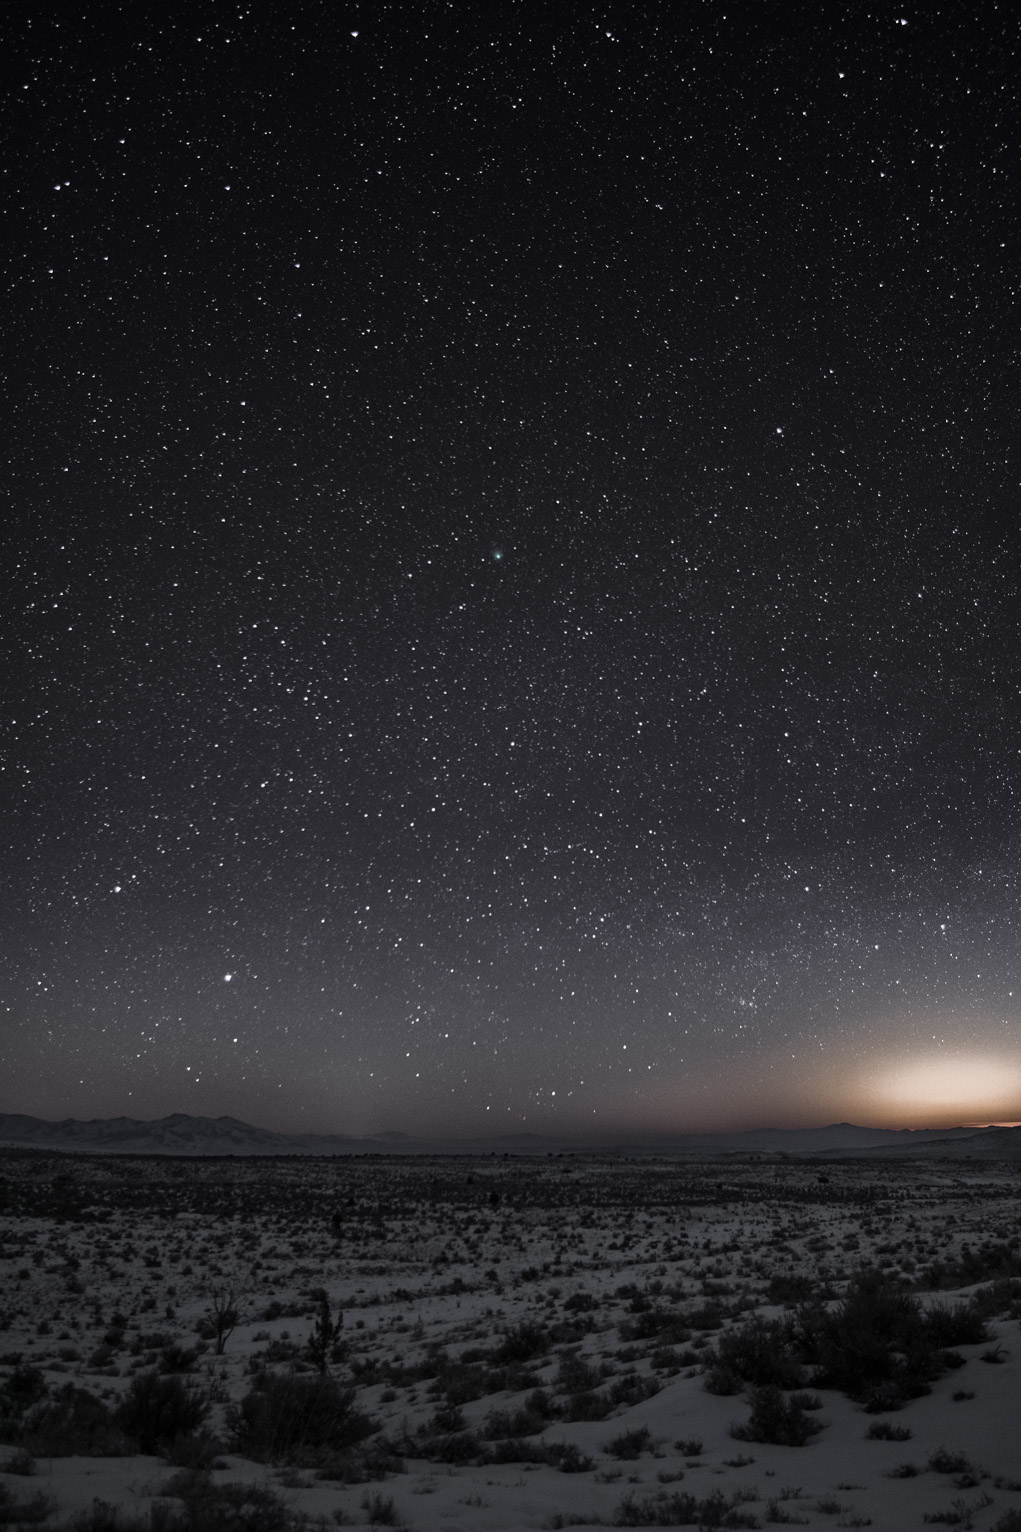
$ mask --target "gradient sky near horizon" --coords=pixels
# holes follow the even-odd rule
[[[16,8],[3,51],[6,215],[2,565],[6,686],[0,766],[0,1109],[53,1117],[226,1112],[282,1130],[606,1134],[856,1121],[899,1126],[1021,1118],[1021,583],[1019,579],[1018,18],[1012,7],[776,5],[220,4]]]

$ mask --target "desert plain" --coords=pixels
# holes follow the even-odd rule
[[[713,1159],[598,1155],[175,1159],[0,1150],[0,1524],[93,1532],[400,1525],[414,1532],[489,1532],[605,1526],[962,1528],[1021,1530],[1021,1167],[1017,1163],[740,1156]]]

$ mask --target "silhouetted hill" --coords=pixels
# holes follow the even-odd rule
[[[481,1138],[421,1139],[395,1131],[366,1136],[276,1133],[225,1115],[214,1118],[176,1113],[149,1122],[121,1116],[107,1119],[49,1121],[22,1114],[0,1114],[0,1145],[107,1154],[210,1156],[397,1154],[508,1154],[591,1153],[708,1156],[745,1153],[874,1156],[878,1155],[997,1159],[1021,1159],[1020,1128],[902,1130],[874,1129],[843,1122],[813,1129],[761,1129],[729,1134],[645,1135],[588,1141],[523,1133]]]

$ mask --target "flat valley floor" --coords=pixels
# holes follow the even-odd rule
[[[871,1527],[886,1532],[936,1525],[1021,1532],[1021,1166],[874,1160],[527,1158],[166,1159],[60,1155],[0,1151],[0,1523],[49,1527],[178,1529],[398,1525],[422,1532],[477,1532],[574,1526]]]

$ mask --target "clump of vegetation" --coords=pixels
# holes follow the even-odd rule
[[[0,1524],[23,1527],[44,1522],[52,1515],[55,1508],[54,1502],[40,1492],[26,1499],[18,1499],[7,1486],[0,1482]]]
[[[777,1385],[765,1384],[753,1390],[751,1398],[751,1413],[746,1423],[732,1426],[730,1433],[735,1439],[790,1446],[803,1446],[823,1429],[822,1424],[807,1412],[805,1398],[794,1395],[787,1397]]]
[[[866,1439],[902,1442],[912,1438],[913,1432],[908,1426],[897,1426],[886,1420],[873,1422],[866,1431]]]
[[[754,1318],[737,1329],[726,1332],[719,1337],[712,1354],[715,1362],[715,1370],[755,1385],[775,1385],[781,1388],[796,1388],[805,1381],[805,1368],[794,1351],[795,1331],[789,1323]],[[733,1392],[738,1391],[715,1388],[711,1392]]]
[[[227,1421],[236,1451],[259,1462],[291,1462],[314,1461],[319,1454],[343,1452],[354,1447],[378,1429],[376,1423],[354,1405],[355,1389],[345,1388],[329,1377],[264,1372],[256,1376],[252,1390],[235,1406],[228,1408]]]
[[[960,1361],[944,1349],[948,1336],[974,1332],[972,1314],[958,1315],[940,1308],[931,1317],[923,1312],[917,1299],[878,1270],[864,1267],[852,1280],[841,1302],[832,1311],[819,1307],[802,1310],[799,1319],[801,1347],[814,1368],[813,1381],[819,1385],[836,1388],[873,1410],[896,1409],[907,1400],[930,1392],[931,1382]]]
[[[182,1437],[193,1436],[208,1415],[209,1405],[207,1397],[176,1374],[161,1375],[153,1370],[134,1375],[126,1396],[113,1415],[113,1422],[146,1453],[155,1453]]]
[[[313,1295],[317,1305],[314,1327],[306,1343],[307,1354],[321,1377],[325,1377],[330,1361],[341,1361],[343,1353],[341,1334],[343,1323],[343,1312],[338,1313],[336,1320],[332,1317],[329,1298],[325,1289],[314,1289]]]
[[[740,1493],[729,1499],[718,1490],[703,1498],[687,1492],[661,1492],[642,1500],[629,1495],[617,1508],[612,1525],[620,1527],[691,1526],[708,1529],[758,1529],[759,1523],[754,1514],[737,1509],[744,1499]]]
[[[533,1323],[524,1322],[505,1334],[503,1340],[493,1353],[492,1359],[497,1365],[526,1362],[542,1355],[549,1349],[550,1337],[541,1327]]]
[[[652,1450],[652,1438],[648,1427],[643,1426],[621,1434],[605,1443],[603,1450],[608,1454],[621,1460],[637,1460],[644,1451]]]
[[[107,1405],[88,1390],[69,1383],[49,1392],[23,1415],[17,1437],[22,1447],[31,1454],[49,1457],[82,1456],[121,1456],[138,1449],[133,1439],[119,1426]]]

